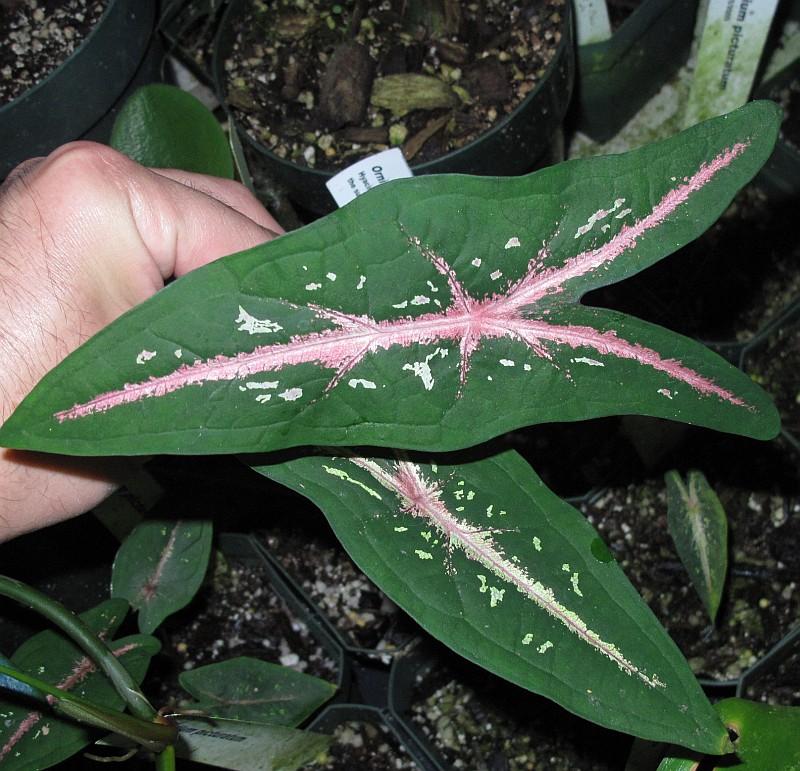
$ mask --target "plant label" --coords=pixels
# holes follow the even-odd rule
[[[412,177],[412,172],[399,148],[392,148],[360,160],[338,173],[325,184],[339,207],[343,206],[369,190],[391,180]]]
[[[765,43],[777,5],[777,0],[710,0],[707,11],[697,56],[697,62],[684,121],[686,127],[730,111],[742,105],[748,100]]]
[[[586,45],[607,40],[611,37],[611,28],[606,0],[576,0],[575,5],[576,37],[579,45]]]

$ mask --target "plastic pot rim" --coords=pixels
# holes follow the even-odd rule
[[[114,11],[116,6],[126,1],[124,0],[109,0],[107,6],[89,33],[74,50],[41,80],[27,89],[10,101],[0,106],[0,119],[2,119],[5,113],[9,112],[24,100],[36,95],[38,91],[47,86],[51,80],[56,79],[71,62],[85,50],[96,37],[102,34],[102,29],[107,19]]]
[[[572,31],[573,23],[572,0],[565,0],[561,21],[562,31],[561,38],[551,60],[534,89],[525,96],[515,108],[487,130],[465,145],[438,157],[421,163],[409,165],[414,174],[436,173],[436,166],[446,164],[472,149],[478,144],[494,136],[502,131],[543,92],[548,82],[562,64],[565,56],[569,56],[573,37]],[[299,170],[320,181],[330,179],[350,164],[331,170],[324,170],[302,165],[282,158],[274,153],[262,143],[252,138],[247,130],[241,127],[228,104],[224,80],[224,62],[220,54],[223,32],[231,22],[235,12],[246,0],[230,0],[223,14],[214,38],[212,60],[212,75],[215,93],[233,127],[244,135],[247,142],[277,165],[293,171]]]

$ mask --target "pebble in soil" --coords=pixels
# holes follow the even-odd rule
[[[163,651],[156,664],[155,679],[161,683],[159,697],[152,700],[162,705],[185,697],[176,682],[181,671],[241,656],[250,656],[281,665],[336,683],[337,664],[330,655],[313,637],[306,624],[292,613],[271,585],[265,571],[257,565],[233,562],[227,563],[221,558],[210,582],[203,586],[198,595],[186,609],[167,619],[162,628]]]
[[[719,485],[710,480],[725,509],[729,528],[729,568],[726,586],[716,623],[712,626],[681,562],[667,530],[665,486],[656,482],[607,490],[592,502],[581,507],[607,544],[624,571],[679,647],[698,676],[720,681],[737,678],[796,625],[800,612],[800,559],[796,547],[800,539],[800,499],[762,492],[753,492]]]
[[[389,654],[403,647],[418,631],[416,624],[372,583],[355,565],[337,543],[290,531],[268,531],[259,535],[273,555],[290,576],[354,646]]]
[[[369,4],[356,0],[331,5],[320,0],[294,0],[293,4],[267,0],[251,3],[235,22],[236,40],[225,64],[227,100],[251,137],[277,155],[302,165],[324,169],[336,168],[393,145],[401,146],[408,161],[425,162],[468,144],[510,112],[537,86],[559,46],[564,18],[564,0],[538,0],[524,4],[503,0],[463,3],[452,0],[387,0]]]
[[[108,4],[108,0],[22,0],[9,4],[0,4],[0,41],[4,41],[0,48],[0,105],[7,103],[41,81],[75,51],[95,25]]]

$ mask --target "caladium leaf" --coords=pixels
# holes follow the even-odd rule
[[[179,684],[199,702],[191,707],[213,718],[225,718],[292,727],[296,727],[333,696],[337,687],[319,678],[298,672],[286,667],[249,657],[239,657],[226,661],[193,669],[180,673]]]
[[[727,516],[722,504],[702,473],[698,471],[689,471],[685,484],[677,471],[670,471],[665,475],[668,507],[668,527],[678,552],[695,588],[713,623],[720,603],[726,578],[728,559]]]
[[[511,451],[490,458],[452,466],[348,456],[311,456],[254,468],[308,497],[320,506],[355,563],[392,599],[428,630],[457,652],[517,684],[550,697],[578,715],[620,731],[714,753],[724,750],[728,736],[678,649],[623,574],[596,533],[580,513],[548,490],[519,454]]]
[[[213,535],[213,523],[208,520],[187,521],[154,519],[145,521],[138,525],[121,546],[114,561],[111,585],[112,596],[125,598],[138,613],[139,630],[151,634],[167,616],[181,609],[192,599],[202,583],[208,565]]]
[[[30,701],[26,702],[4,693],[0,699],[0,713],[3,717],[0,727],[0,765],[13,771],[47,768],[69,757],[92,741],[92,732],[84,727],[60,717]],[[92,702],[121,711],[124,705],[110,681],[76,645],[53,631],[48,630],[31,637],[10,657],[14,666]],[[159,642],[150,636],[136,635],[117,640],[111,644],[112,649],[139,683],[143,679],[150,660],[160,648]],[[128,605],[122,599],[113,599],[83,614],[81,618],[105,640],[112,636],[124,617]]]
[[[727,116],[700,124],[671,139],[624,155],[572,161],[520,178],[429,176],[384,185],[312,225],[254,249],[236,254],[185,276],[93,338],[48,375],[0,429],[1,445],[74,454],[250,452],[310,444],[363,444],[437,450],[465,447],[521,425],[633,413],[670,418],[761,438],[774,436],[780,423],[772,402],[748,377],[697,343],[618,313],[581,306],[585,292],[636,273],[702,233],[769,156],[777,132],[779,109],[770,102],[755,102]]]

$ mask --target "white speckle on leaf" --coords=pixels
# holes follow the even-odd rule
[[[658,389],[657,393],[671,400],[673,396],[672,392],[668,389],[666,388],[661,388],[663,389]]]
[[[532,541],[534,547],[537,552],[541,552],[542,549],[541,542],[540,538],[538,536],[534,536]]]
[[[322,286],[322,284],[314,282],[305,285],[305,289],[308,291],[314,291],[320,289]]]
[[[550,648],[554,647],[552,642],[548,640],[538,647],[537,650],[540,654],[544,654]]]
[[[382,500],[382,496],[376,491],[359,480],[353,478],[344,470],[331,466],[323,465],[324,470],[329,474],[342,480],[350,483],[360,488],[378,500]]]
[[[531,365],[526,363],[526,364],[523,365],[523,369],[526,371],[531,371],[532,368]]]
[[[487,375],[487,381],[491,382],[493,381],[493,377],[491,375]]]
[[[612,208],[608,210],[602,208],[593,213],[588,219],[585,225],[579,227],[574,236],[575,239],[588,233],[594,226],[598,222],[604,219],[622,206],[625,202],[625,198],[619,198],[614,201]],[[616,218],[620,218],[618,214]]]
[[[569,563],[563,563],[561,567],[562,571],[566,572],[570,572],[571,570]]]
[[[398,309],[403,309],[407,307],[408,305],[408,301],[401,301],[403,302],[397,304],[393,304],[392,307]]]
[[[407,363],[402,366],[402,371],[412,371],[415,376],[419,377],[422,381],[424,389],[428,391],[432,390],[435,382],[430,365],[430,361],[438,355],[441,359],[448,355],[448,350],[437,347],[434,352],[425,357],[424,361]]]
[[[579,572],[573,572],[570,579],[572,586],[573,590],[577,595],[582,597],[583,594],[579,587],[578,583],[579,579]]]
[[[575,358],[571,358],[569,362],[576,363],[581,363],[596,367],[605,367],[604,363],[588,357],[577,357]]]
[[[246,389],[251,390],[255,390],[274,389],[278,387],[280,381],[247,381],[245,384]]]
[[[534,638],[534,637],[533,633],[527,633],[522,639],[522,644],[525,645],[530,645]]]
[[[255,397],[256,402],[263,404],[270,401],[273,395],[270,394],[260,394]]]
[[[486,509],[486,516],[490,518],[493,516],[493,504],[490,504]]]
[[[496,280],[503,276],[502,271],[498,270],[494,270],[490,275],[491,280]]]
[[[175,358],[181,358],[183,354],[183,352],[181,348],[179,348],[174,351]]]
[[[141,365],[150,360],[156,357],[157,353],[154,351],[149,351],[145,349],[138,354],[136,358],[136,364]]]
[[[360,290],[364,287],[366,280],[366,276],[364,275],[360,275],[359,280],[356,286],[356,290]]]
[[[470,501],[474,499],[475,497],[475,491],[471,490],[467,492],[467,500]]]
[[[303,390],[300,388],[291,388],[277,395],[285,401],[294,401],[300,398],[303,394]]]
[[[475,267],[480,267],[483,261],[479,258],[474,258],[471,262],[471,264]]]
[[[411,304],[416,306],[428,304],[430,303],[430,298],[426,296],[422,295],[416,295],[410,302]]]
[[[490,595],[490,607],[496,607],[503,599],[505,593],[505,589],[498,589],[494,586],[489,587]]]
[[[400,532],[405,532],[409,529],[408,528],[404,526],[399,526],[393,528],[395,532],[402,533]]]
[[[332,272],[327,272],[326,277],[329,281],[333,282],[336,280],[337,276],[336,274]]]
[[[619,212],[615,217],[617,219],[621,219],[623,218],[632,212],[632,209],[628,208],[626,208]]]
[[[429,280],[426,281],[426,282],[430,289],[432,293],[437,293],[439,290],[439,288],[435,286],[433,282]]]
[[[251,335],[256,334],[266,334],[280,331],[284,328],[279,324],[268,319],[258,319],[250,314],[241,306],[239,306],[239,314],[235,321],[238,324],[237,331],[247,332]]]
[[[432,554],[428,552],[419,549],[415,549],[415,554],[422,560],[429,560],[433,559]]]
[[[519,238],[515,236],[508,239],[504,247],[507,250],[513,248],[520,247],[521,243]]]
[[[348,381],[348,386],[354,389],[360,386],[365,389],[370,390],[376,389],[376,384],[372,381],[364,379],[353,378]]]
[[[604,234],[605,233],[609,230],[610,230],[611,226],[610,224],[605,224],[601,226],[601,230]]]
[[[507,367],[513,367],[515,366],[515,362],[513,360],[505,359],[500,359],[499,362],[502,366]]]

